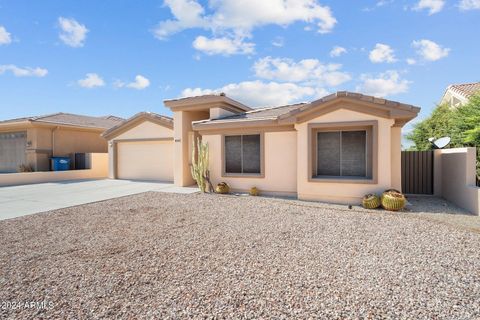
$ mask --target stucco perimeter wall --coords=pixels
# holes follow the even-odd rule
[[[398,157],[401,152],[392,152],[392,147],[399,147],[399,142],[392,145],[392,126],[395,120],[382,118],[370,115],[344,109],[340,109],[296,125],[298,132],[297,148],[298,176],[298,198],[305,200],[312,200],[346,204],[356,204],[360,203],[363,196],[369,193],[380,193],[387,189],[392,188],[393,182],[398,185],[398,171],[402,168],[392,170],[392,163],[396,166],[400,165],[399,158],[392,162],[392,157]],[[308,128],[309,124],[331,123],[361,121],[371,121],[374,120],[378,121],[378,134],[377,181],[374,183],[356,182],[357,183],[335,182],[309,181],[310,173],[308,169],[308,150],[309,146],[308,137]],[[400,139],[400,135],[396,134],[396,139]],[[392,172],[395,175],[392,181]]]
[[[435,195],[440,196],[462,208],[466,209],[473,214],[480,215],[480,188],[476,187],[476,148],[455,148],[453,149],[447,149],[435,150],[434,155],[434,191]]]
[[[74,153],[107,153],[107,141],[101,137],[101,130],[92,130],[74,129],[59,127],[46,127],[40,126],[28,128],[27,133],[27,139],[28,143],[27,152],[27,163],[32,166],[37,171],[45,171],[50,169],[49,157],[53,156],[70,156]]]
[[[50,172],[13,173],[11,174],[0,174],[0,187],[7,186],[32,184],[62,181],[74,180],[97,179],[106,178],[108,171],[108,153],[90,153],[91,165],[91,169],[83,170],[77,170]]]
[[[125,132],[122,133],[113,139],[108,142],[108,152],[109,156],[108,165],[108,177],[114,179],[114,163],[115,159],[114,157],[113,142],[116,140],[137,140],[146,139],[169,138],[173,138],[173,130],[169,128],[165,127],[149,121],[145,121]]]
[[[215,185],[222,181],[227,182],[234,191],[248,191],[251,187],[256,186],[264,194],[271,194],[295,196],[297,187],[296,178],[296,131],[287,131],[283,132],[264,132],[264,168],[265,172],[264,177],[260,178],[245,177],[222,177],[222,155],[221,153],[222,135],[218,134],[211,135],[205,134],[201,137],[203,142],[208,142],[210,155],[210,169],[211,181]]]

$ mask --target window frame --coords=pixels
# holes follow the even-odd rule
[[[308,124],[308,181],[313,182],[353,183],[374,184],[377,184],[378,160],[378,123],[377,119],[372,121],[359,121],[347,122],[325,123],[312,123]],[[366,177],[344,176],[318,176],[317,173],[317,142],[318,132],[338,132],[340,131],[366,131],[366,146],[367,150],[366,157],[366,169],[367,175]]]
[[[264,145],[264,132],[253,131],[255,132],[246,132],[226,134],[222,134],[221,139],[221,145],[222,177],[229,177],[258,178],[265,178],[265,170],[264,166],[265,162]],[[227,173],[226,170],[225,137],[234,136],[245,136],[248,135],[259,135],[260,139],[260,173]]]

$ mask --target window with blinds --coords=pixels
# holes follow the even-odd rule
[[[260,134],[256,134],[254,135],[245,135],[225,136],[224,144],[225,160],[225,173],[230,174],[261,174],[261,157]]]
[[[332,177],[368,177],[368,171],[367,130],[360,130],[358,131],[339,131],[317,132],[316,161],[316,173],[317,177],[327,176]]]

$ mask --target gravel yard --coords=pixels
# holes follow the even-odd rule
[[[142,318],[293,318],[309,318],[476,319],[480,318],[480,232],[465,222],[456,223],[445,213],[441,219],[419,212],[391,213],[281,199],[210,195],[184,195],[153,192],[8,220],[0,221],[0,318]],[[24,302],[43,302],[47,308],[26,307]],[[449,211],[440,203],[435,204],[439,210]],[[415,211],[420,211],[421,200],[417,203]],[[471,221],[478,223],[478,217],[472,217]]]

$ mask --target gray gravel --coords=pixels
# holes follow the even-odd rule
[[[182,195],[158,193],[148,193],[139,195],[14,219],[0,222],[0,318],[188,318],[290,318],[473,319],[480,317],[480,234],[472,230],[419,217],[420,213],[390,213],[313,204],[307,202],[261,198],[211,195]],[[46,302],[47,308],[26,308],[24,302]],[[13,302],[22,302],[20,307],[12,308]]]

